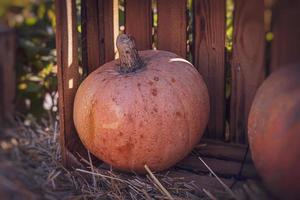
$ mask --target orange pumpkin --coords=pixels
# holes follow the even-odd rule
[[[253,159],[256,167],[266,184],[274,194],[283,199],[298,199],[300,196],[300,65],[297,66],[285,67],[272,74],[262,85],[257,92],[250,112],[248,124],[248,135]]]
[[[90,74],[81,84],[76,94],[74,108],[74,122],[80,138],[87,149],[98,158],[118,169],[126,171],[133,171],[139,173],[145,173],[144,165],[147,164],[152,170],[159,171],[170,167],[185,157],[193,148],[197,144],[203,133],[207,124],[209,115],[209,99],[207,87],[198,71],[187,61],[170,52],[149,50],[137,52],[132,38],[122,33],[117,39],[117,47],[121,58],[105,64]]]

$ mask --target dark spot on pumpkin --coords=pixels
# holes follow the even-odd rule
[[[152,88],[154,89],[151,89],[151,92],[153,96],[157,96],[158,93],[156,88]]]
[[[158,112],[157,108],[153,108],[153,111],[157,113]]]
[[[172,83],[175,83],[176,81],[173,77],[171,80]]]
[[[143,122],[140,122],[139,125],[139,127],[143,127]]]
[[[128,121],[132,123],[134,122],[134,120],[131,114],[126,115],[128,116]]]
[[[102,81],[102,82],[106,81],[106,79],[105,77]]]
[[[106,139],[104,138],[102,139],[103,143],[106,143]]]
[[[113,102],[117,103],[116,98],[114,97],[112,97]]]
[[[117,161],[112,158],[109,158],[110,162],[113,164],[117,163]]]
[[[119,134],[119,136],[123,136],[123,132],[120,131]]]
[[[180,117],[181,116],[182,116],[180,112],[176,112],[176,116]]]
[[[134,147],[134,143],[132,141],[130,137],[129,139],[126,143],[126,144],[119,147],[116,149],[121,153],[128,154],[130,154],[128,153],[132,151]]]
[[[140,138],[143,139],[145,137],[142,135],[140,135]]]
[[[149,85],[153,85],[153,82],[151,81],[148,82]]]
[[[137,83],[137,86],[140,87],[142,85],[139,83]]]
[[[159,77],[156,77],[155,75],[154,79],[155,81],[159,81]]]

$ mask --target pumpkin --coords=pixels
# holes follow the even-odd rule
[[[248,126],[248,134],[251,151],[255,166],[266,184],[273,193],[279,197],[285,199],[294,199],[300,197],[300,66],[289,66],[274,72],[262,85],[258,90],[256,95],[249,115]]]
[[[193,148],[197,144],[203,133],[207,124],[209,116],[209,99],[207,87],[201,76],[191,63],[170,52],[154,50],[136,51],[134,40],[130,36],[122,34],[117,37],[117,46],[120,58],[107,63],[92,72],[81,84],[76,94],[74,105],[74,122],[79,136],[83,144],[93,155],[114,167],[120,170],[138,173],[145,173],[144,165],[148,165],[152,170],[157,171],[167,169],[185,157]]]

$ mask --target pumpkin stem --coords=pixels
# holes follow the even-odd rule
[[[141,69],[144,65],[144,64],[140,57],[136,48],[134,40],[131,36],[124,34],[120,34],[117,38],[116,44],[120,57],[120,67],[119,69],[120,73],[128,73],[133,72],[139,69]]]

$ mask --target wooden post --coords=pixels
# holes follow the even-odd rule
[[[186,51],[187,47],[186,42],[186,0],[179,0],[175,1],[171,0],[157,0],[158,18],[158,49],[163,50],[171,51],[184,58],[186,58]]]
[[[15,33],[13,30],[1,25],[0,26],[0,126],[7,126],[9,122],[13,122],[14,106],[14,102],[16,86],[15,79],[15,70],[14,66],[15,62]]]
[[[209,138],[222,140],[224,137],[225,93],[225,21],[225,0],[195,0],[194,3],[195,27],[195,41],[194,64],[195,66],[203,76],[209,89],[211,109],[210,110],[210,116],[207,133],[206,134]]]
[[[300,63],[300,19],[299,21],[300,15],[300,0],[277,0],[276,3],[272,16],[273,16],[272,23],[272,30],[274,35],[274,39],[271,45],[271,64],[270,71],[272,72],[282,66],[290,64]]]
[[[231,71],[232,77],[231,86],[230,111],[230,138],[232,142],[246,143],[247,139],[247,128],[248,114],[257,89],[263,81],[265,76],[265,44],[264,19],[264,1],[258,0],[235,0],[234,23],[233,50]]]
[[[74,166],[74,155],[83,154],[86,152],[76,132],[73,121],[73,103],[76,92],[80,82],[81,77],[79,73],[78,58],[77,33],[76,14],[75,0],[55,0],[56,20],[57,24],[56,31],[57,64],[58,66],[58,80],[59,102],[60,133],[60,138],[63,164],[67,167],[70,167]]]
[[[81,6],[82,4],[82,25],[83,31],[82,35],[83,57],[83,67],[87,70],[88,74],[103,64],[114,59],[114,41],[113,8],[114,0],[83,0]]]
[[[135,40],[136,46],[138,50],[142,50],[151,49],[152,45],[152,23],[151,4],[151,0],[126,0],[125,9],[125,14],[126,18],[125,21],[126,29],[125,27],[125,32],[133,36]]]

